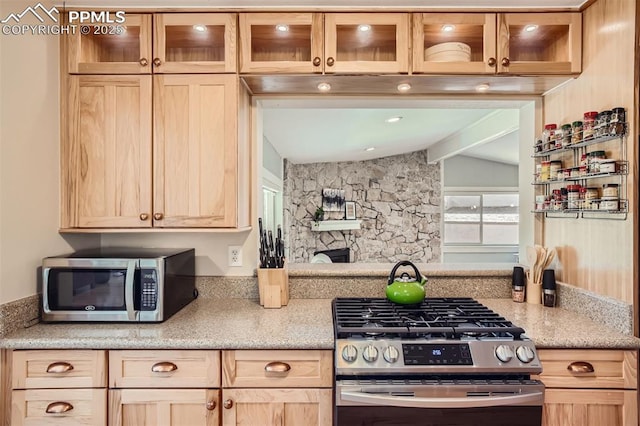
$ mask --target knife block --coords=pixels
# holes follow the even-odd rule
[[[257,272],[258,278],[260,305],[266,308],[279,308],[288,304],[289,298],[288,272],[286,268],[258,268]]]

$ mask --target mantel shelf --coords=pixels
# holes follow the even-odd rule
[[[312,222],[311,231],[324,231],[347,230],[357,230],[361,229],[361,220],[324,220],[326,221]]]

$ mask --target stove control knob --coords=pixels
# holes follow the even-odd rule
[[[351,345],[347,345],[343,348],[342,353],[342,357],[345,361],[350,363],[355,361],[357,358],[357,354],[358,352],[355,346]]]
[[[506,345],[501,345],[496,348],[495,352],[496,358],[497,356],[498,360],[504,363],[510,362],[514,355],[513,351],[511,347]]]
[[[394,363],[398,361],[399,357],[399,351],[393,346],[389,346],[384,350],[383,355],[384,359],[389,363]]]
[[[376,361],[378,357],[378,350],[375,346],[371,345],[368,345],[363,351],[363,357],[367,362],[371,363]]]
[[[519,346],[516,350],[516,355],[518,359],[524,363],[529,363],[534,360],[535,356],[534,352],[530,347],[526,346]]]

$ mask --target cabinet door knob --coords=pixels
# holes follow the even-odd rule
[[[162,213],[154,213],[153,217],[155,218],[153,219],[160,221],[158,220],[162,220],[164,216],[163,215]]]
[[[223,402],[223,406],[225,409],[229,409],[233,407],[233,401],[230,399],[228,399]]]
[[[567,370],[571,372],[571,373],[580,374],[592,373],[595,371],[593,366],[591,363],[582,361],[576,361],[568,365]]]
[[[288,363],[276,361],[275,362],[271,362],[267,364],[264,368],[265,372],[274,373],[285,373],[291,370],[291,366]]]
[[[321,58],[319,57],[315,57],[312,62],[314,66],[320,66],[321,64]]]
[[[491,67],[495,67],[497,62],[496,58],[490,57],[487,62],[487,64]]]
[[[206,409],[210,411],[213,411],[216,407],[217,405],[215,400],[211,400],[206,403]]]
[[[145,58],[141,58],[139,61],[140,65],[143,66],[147,66],[148,64],[148,60]]]
[[[62,402],[58,401],[57,402],[53,402],[47,405],[45,412],[49,414],[58,414],[68,412],[72,410],[74,408],[72,404],[66,402]]]
[[[56,374],[69,372],[75,368],[70,363],[64,362],[55,362],[50,364],[49,365],[46,370],[47,373],[52,373]]]
[[[149,214],[145,213],[141,213],[139,216],[140,220],[145,221],[149,218]]]
[[[327,58],[326,64],[329,66],[333,66],[335,62],[335,59],[332,57],[328,57],[330,58]]]
[[[503,58],[502,59],[501,64],[506,67],[510,65],[510,61],[509,58],[505,57]]]
[[[153,63],[156,67],[159,67],[162,63],[162,61],[158,58],[154,58]]]
[[[158,362],[151,367],[151,371],[154,372],[164,373],[169,372],[175,371],[178,369],[177,365],[171,362]]]

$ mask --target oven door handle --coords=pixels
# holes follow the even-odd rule
[[[134,308],[134,285],[135,271],[137,264],[137,260],[131,260],[127,262],[127,270],[125,280],[125,303],[127,312],[127,316],[129,321],[137,321],[137,313]]]
[[[343,401],[371,404],[381,406],[390,406],[420,408],[470,408],[504,406],[533,405],[542,405],[544,397],[544,393],[539,391],[515,395],[487,397],[451,397],[435,398],[413,397],[398,396],[375,394],[363,392],[345,391],[341,391],[340,396]]]

